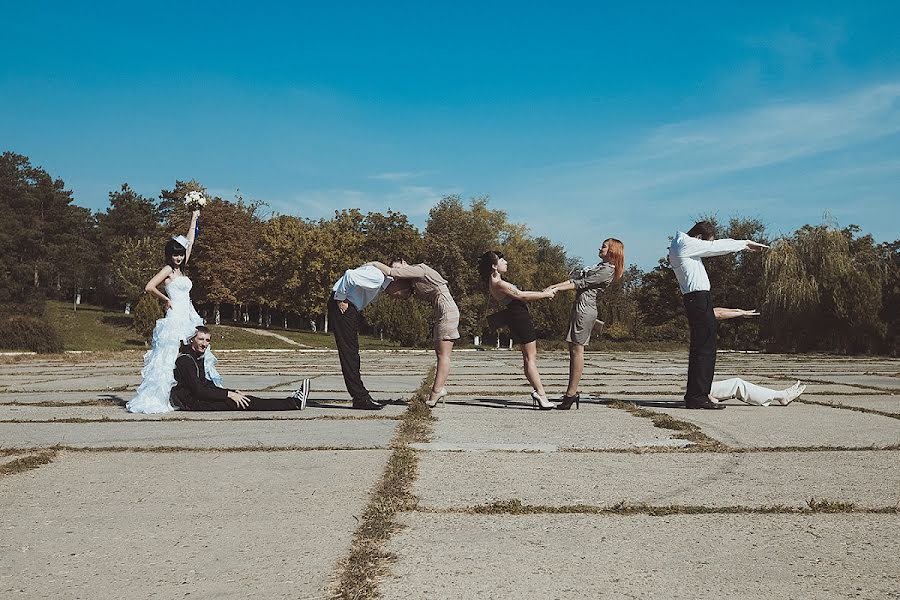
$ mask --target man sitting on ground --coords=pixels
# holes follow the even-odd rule
[[[299,390],[295,391],[291,398],[277,399],[265,399],[247,395],[238,390],[230,390],[217,385],[207,377],[207,369],[204,363],[206,351],[210,345],[211,333],[206,326],[198,326],[189,346],[183,347],[175,362],[175,377],[177,384],[171,391],[170,400],[173,405],[182,410],[203,411],[247,410],[262,411],[301,410],[306,406],[310,385],[310,379],[304,379]]]

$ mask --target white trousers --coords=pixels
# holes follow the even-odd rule
[[[710,395],[720,400],[737,399],[742,401],[748,404],[760,406],[767,406],[773,401],[785,396],[784,391],[779,391],[767,388],[751,383],[739,378],[732,378],[726,380],[713,382],[711,389]]]

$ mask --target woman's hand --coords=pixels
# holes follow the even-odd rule
[[[173,305],[170,299],[166,297],[165,304],[165,311],[168,311],[173,309]]]
[[[200,214],[200,209],[195,209],[197,210],[192,211],[192,220],[196,221],[199,218]]]

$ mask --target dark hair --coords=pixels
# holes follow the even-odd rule
[[[711,240],[715,238],[716,234],[716,228],[714,224],[709,221],[704,220],[696,223],[687,233],[689,236],[694,237],[700,236],[704,240]]]
[[[207,327],[203,325],[198,325],[200,326],[196,326],[196,332],[198,333],[202,333],[211,334],[211,330]]]
[[[406,255],[402,254],[398,254],[393,256],[387,264],[389,266],[396,262],[405,262],[410,263],[409,259]]]
[[[487,251],[479,257],[478,266],[478,271],[483,284],[488,287],[493,270],[493,267],[498,263],[499,259],[503,258],[503,254],[498,251]]]
[[[170,239],[166,244],[165,249],[165,263],[174,269],[176,268],[172,257],[176,255],[186,255],[186,248],[174,239]],[[182,266],[184,266],[184,262],[182,262]]]

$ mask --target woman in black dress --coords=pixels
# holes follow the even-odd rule
[[[524,374],[535,390],[531,394],[534,407],[546,410],[552,409],[556,406],[547,399],[537,368],[536,357],[536,341],[537,337],[526,302],[547,298],[554,298],[555,290],[539,291],[521,291],[514,285],[503,280],[502,274],[507,272],[508,265],[501,252],[489,251],[480,256],[478,268],[480,276],[492,297],[505,307],[503,311],[490,316],[489,320],[493,326],[507,326],[515,343],[519,345],[523,356]]]

